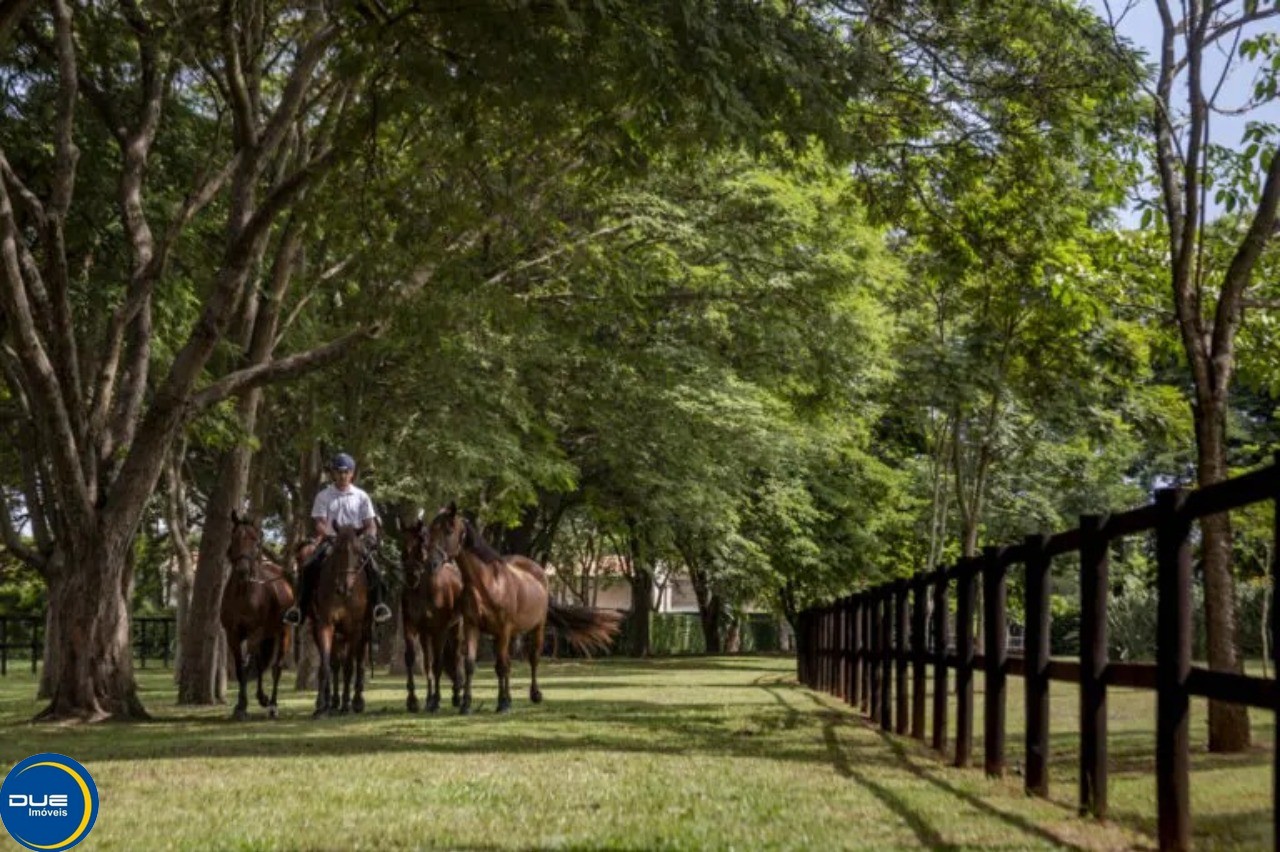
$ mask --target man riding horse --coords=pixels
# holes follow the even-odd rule
[[[315,539],[308,547],[313,549],[305,557],[300,573],[298,604],[284,614],[285,623],[299,625],[308,614],[319,568],[331,550],[331,540],[339,526],[361,528],[365,552],[364,568],[371,598],[374,603],[373,617],[375,622],[384,622],[391,617],[390,608],[383,602],[381,577],[374,560],[377,542],[377,521],[372,502],[367,493],[354,484],[356,465],[353,457],[343,451],[333,457],[329,466],[332,482],[318,494],[313,504],[312,515],[315,526]]]

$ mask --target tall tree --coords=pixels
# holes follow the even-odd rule
[[[252,25],[258,10],[246,4],[144,10],[132,2],[80,9],[56,0],[13,21],[22,37],[6,65],[24,130],[9,125],[0,142],[0,254],[8,379],[36,431],[40,508],[53,537],[49,552],[29,555],[42,567],[50,587],[49,661],[54,690],[44,718],[130,718],[145,715],[134,686],[129,635],[130,543],[176,437],[192,416],[255,384],[291,375],[336,356],[350,340],[211,377],[204,370],[239,310],[254,267],[279,216],[334,163],[338,151],[328,146],[279,168],[299,122],[337,123],[351,107],[355,81],[335,52],[345,23],[310,5],[266,33]],[[171,265],[194,226],[213,234],[207,216],[222,218],[213,273],[189,270],[195,279],[179,285]],[[172,357],[160,362],[152,346],[161,308],[176,285],[198,293],[195,323],[174,329]],[[159,139],[178,152],[170,134],[190,133],[212,148],[203,164],[184,172],[153,156]],[[112,202],[103,178],[114,174],[115,230],[99,234],[86,216],[102,222]],[[267,38],[288,50],[266,50]]]
[[[1258,122],[1247,130],[1245,158],[1232,155],[1215,134],[1215,118],[1226,112],[1277,104],[1280,49],[1269,22],[1280,16],[1280,4],[1245,0],[1223,2],[1152,0],[1161,25],[1155,81],[1149,87],[1154,164],[1160,193],[1155,204],[1168,240],[1168,281],[1194,390],[1193,407],[1197,452],[1197,482],[1204,487],[1228,477],[1227,436],[1231,387],[1236,368],[1236,342],[1245,303],[1261,255],[1275,233],[1280,209],[1280,160],[1276,126]],[[1214,670],[1241,671],[1242,662],[1238,653],[1230,518],[1224,514],[1201,519],[1208,663]],[[1250,744],[1250,729],[1246,707],[1210,701],[1209,748],[1213,751],[1240,751]],[[1224,263],[1214,255],[1209,192],[1238,214],[1230,239],[1233,249]],[[1228,103],[1224,80],[1251,59],[1259,77],[1247,104]],[[1116,22],[1138,5],[1108,2],[1107,7]],[[1240,166],[1233,175],[1224,173],[1223,162]]]

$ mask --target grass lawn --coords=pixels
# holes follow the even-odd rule
[[[54,726],[28,723],[38,708],[30,672],[12,672],[0,681],[0,759],[6,768],[34,752],[62,752],[86,765],[98,785],[102,804],[96,827],[80,849],[116,849],[665,848],[1154,848],[1154,693],[1111,690],[1111,821],[1104,825],[1075,816],[1076,693],[1069,685],[1054,683],[1053,774],[1050,800],[1029,799],[1021,791],[1021,777],[987,780],[980,768],[955,769],[910,739],[882,735],[833,699],[796,687],[792,659],[720,657],[632,661],[560,662],[544,666],[546,703],[536,708],[527,702],[527,667],[515,668],[516,708],[510,716],[494,716],[495,681],[488,671],[475,690],[481,711],[473,717],[407,715],[402,680],[381,674],[372,685],[367,713],[315,722],[308,717],[313,695],[285,690],[280,720],[229,721],[229,708],[177,708],[167,672],[140,671],[143,698],[156,721],[138,725]],[[1270,720],[1255,712],[1255,739],[1266,742],[1247,754],[1225,758],[1204,754],[1204,705],[1195,705],[1192,793],[1193,820],[1198,848],[1258,848],[1270,845]],[[1021,759],[1022,680],[1011,678],[1009,766]],[[977,677],[975,758],[981,764],[981,676]]]

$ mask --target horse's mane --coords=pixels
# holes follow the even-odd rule
[[[464,519],[465,535],[464,543],[471,548],[482,561],[489,563],[501,561],[502,557],[482,536],[471,521]]]

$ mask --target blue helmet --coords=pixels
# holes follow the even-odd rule
[[[344,452],[339,452],[331,458],[330,467],[331,470],[354,470],[356,466],[355,461],[352,456]]]

